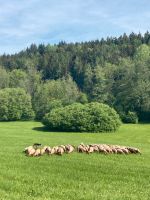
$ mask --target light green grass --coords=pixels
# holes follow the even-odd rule
[[[10,122],[6,123],[0,123],[0,200],[67,200],[140,200],[150,200],[150,125],[122,125],[118,132],[106,134],[73,133],[52,133],[41,130],[42,124],[38,122]],[[105,143],[127,145],[138,147],[142,151],[142,155],[110,155],[92,154],[90,155],[74,153],[69,155],[59,156],[46,156],[35,158],[27,157],[21,152],[25,147],[34,143],[35,142],[52,145],[65,144],[70,143],[76,145],[81,142],[88,143]]]

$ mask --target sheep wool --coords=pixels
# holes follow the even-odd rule
[[[86,145],[83,143],[81,143],[76,149],[78,153],[85,153],[90,154],[96,152],[107,155],[110,154],[121,154],[125,155],[132,154],[141,154],[141,152],[138,148],[125,146],[116,145],[106,144],[92,144]],[[30,156],[36,157],[37,156],[41,156],[45,154],[46,152],[48,155],[52,155],[54,154],[59,155],[63,155],[64,153],[68,154],[73,152],[75,151],[75,147],[69,144],[65,145],[53,146],[55,147],[45,146],[43,147],[39,145],[35,145],[35,143],[33,146],[29,146],[25,148],[23,152],[27,155]],[[38,146],[38,148],[36,147]]]

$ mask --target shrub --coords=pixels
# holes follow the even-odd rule
[[[47,125],[51,130],[68,131],[73,131],[100,132],[104,132],[115,131],[119,126],[121,124],[119,116],[113,108],[111,108],[107,105],[100,103],[95,102],[97,103],[82,104],[78,103],[70,105],[65,107],[54,109],[49,113],[45,115],[44,119],[43,120],[43,124]]]
[[[138,122],[138,117],[136,113],[137,112],[133,112],[129,111],[128,113],[123,115],[122,117],[122,121],[125,123],[130,123],[137,124]]]
[[[32,109],[31,100],[31,99],[30,95],[26,94],[26,93],[23,89],[19,88],[8,88],[0,90],[0,121],[7,121],[24,120],[28,120],[33,118],[34,117],[34,113]]]

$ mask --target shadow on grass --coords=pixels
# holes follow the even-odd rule
[[[48,128],[45,126],[41,127],[34,127],[32,130],[43,132],[55,132],[57,131],[53,131]]]
[[[40,131],[38,132],[52,133],[59,133],[57,134],[61,133],[65,133],[76,134],[112,134],[115,132],[83,132],[85,131],[81,132],[77,131],[78,132],[74,131],[69,131],[65,130],[67,131],[59,130],[54,130],[49,128],[45,126],[41,126],[43,127],[35,127],[31,130]]]
[[[34,127],[32,130],[43,132],[47,132],[52,133],[52,132],[59,133],[78,133],[80,134],[85,133],[89,133],[87,132],[79,132],[67,131],[59,130],[55,130],[48,128],[45,126],[41,127]]]

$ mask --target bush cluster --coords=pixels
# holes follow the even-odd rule
[[[26,94],[26,93],[23,89],[19,88],[8,88],[0,90],[0,121],[6,121],[25,120],[29,120],[33,118],[34,117],[34,113],[32,109],[31,99],[30,95]]]
[[[43,124],[47,126],[52,130],[70,131],[89,132],[105,132],[116,131],[117,129],[120,125],[121,124],[119,116],[113,108],[111,108],[107,105],[100,103],[95,102],[95,103],[82,104],[78,103],[73,104],[65,107],[53,109],[50,113],[46,114],[43,120]]]

